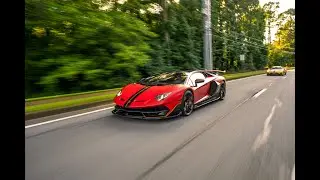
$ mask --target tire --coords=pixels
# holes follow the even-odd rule
[[[193,112],[194,108],[194,97],[191,91],[189,90],[187,90],[184,95],[183,97],[182,108],[182,115],[184,116],[188,116]]]
[[[222,84],[220,89],[219,96],[219,100],[224,100],[226,93],[226,84],[224,84],[226,83]]]

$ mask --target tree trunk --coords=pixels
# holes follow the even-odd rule
[[[270,20],[269,18],[268,23],[268,40],[270,45],[271,43],[271,28],[270,23],[271,25]]]
[[[168,7],[167,0],[160,0],[160,3],[159,3],[162,9],[163,9],[162,14],[162,18],[164,25],[165,23],[164,33],[165,43],[167,46],[167,48],[171,47],[169,45],[169,38],[170,40],[169,33],[167,28],[168,16]],[[171,66],[172,63],[171,62],[169,57],[168,61],[168,65]]]

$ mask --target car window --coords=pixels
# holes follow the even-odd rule
[[[183,72],[175,72],[171,73],[164,73],[156,76],[152,76],[147,78],[142,79],[138,82],[141,84],[148,85],[159,85],[176,84],[184,84],[185,81],[187,77],[187,74]]]
[[[283,68],[279,66],[275,66],[270,69],[281,69]]]

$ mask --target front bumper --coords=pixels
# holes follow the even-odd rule
[[[143,119],[163,119],[180,115],[180,114],[177,108],[175,110],[177,109],[177,111],[173,111],[172,112],[171,114],[170,110],[165,106],[160,106],[149,108],[124,108],[117,105],[116,105],[114,111],[113,109],[112,113],[119,116],[132,118]],[[169,116],[166,115],[170,112]]]
[[[283,75],[285,73],[279,72],[271,72],[267,73],[267,75]]]

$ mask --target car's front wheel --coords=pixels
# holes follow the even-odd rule
[[[182,107],[182,115],[187,116],[188,116],[193,112],[194,108],[194,97],[191,91],[187,90],[189,91],[186,91],[183,98]]]

